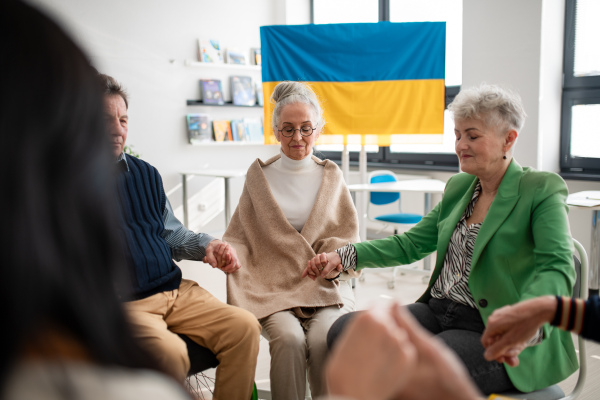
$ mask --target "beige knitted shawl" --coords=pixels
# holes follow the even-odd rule
[[[293,309],[299,317],[308,316],[312,313],[310,308],[337,305],[341,307],[343,303],[338,289],[339,281],[330,282],[322,278],[315,280],[300,277],[309,260],[319,253],[332,251],[349,243],[359,242],[357,213],[339,167],[329,160],[323,161],[313,156],[313,160],[324,167],[322,181],[314,206],[301,232],[297,231],[287,220],[272,194],[262,168],[282,157],[278,155],[265,162],[258,159],[249,168],[240,201],[223,238],[235,248],[242,265],[238,271],[227,276],[227,303],[249,310],[260,319],[282,310]]]

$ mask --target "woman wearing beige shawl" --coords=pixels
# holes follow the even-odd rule
[[[242,196],[223,239],[235,247],[243,267],[235,274],[227,275],[228,303],[247,309],[256,315],[263,328],[263,335],[269,340],[271,359],[270,377],[273,399],[304,399],[307,368],[312,396],[326,395],[327,390],[323,375],[323,367],[327,353],[326,336],[330,327],[338,317],[354,309],[354,300],[347,273],[332,272],[326,279],[317,278],[317,284],[301,278],[307,262],[317,254],[332,251],[339,247],[358,240],[358,223],[357,215],[340,170],[333,162],[312,157],[312,148],[324,125],[321,107],[315,94],[306,84],[295,82],[281,82],[274,90],[271,100],[276,103],[273,114],[273,131],[281,145],[281,154],[265,162],[258,160],[249,168]]]

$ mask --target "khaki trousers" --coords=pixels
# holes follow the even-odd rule
[[[220,362],[216,372],[216,381],[213,399],[234,400],[246,400],[250,398],[254,380],[258,352],[261,327],[254,315],[247,311],[221,302],[193,281],[183,279],[178,289],[156,294],[147,298],[125,303],[125,310],[133,325],[134,335],[140,339],[143,346],[152,352],[167,371],[181,381],[185,379],[190,366],[185,342],[173,332],[185,334],[197,343],[211,350]]]
[[[354,310],[354,297],[349,282],[342,281],[340,287],[340,292],[345,306],[341,309],[336,306],[318,308],[315,314],[310,318],[300,319],[291,311],[287,310],[278,312],[260,320],[263,330],[263,336],[268,339],[271,358],[270,375],[271,394],[274,400],[305,400],[307,371],[312,399],[327,394],[327,384],[323,375],[325,362],[328,352],[326,340],[328,331],[331,326],[340,316]]]

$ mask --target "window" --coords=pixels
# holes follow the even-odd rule
[[[379,0],[313,0],[313,23],[317,24],[334,23],[373,23],[379,21],[378,12]]]
[[[596,0],[566,0],[566,7],[564,55],[564,81],[562,101],[561,140],[561,175],[568,178],[600,180],[600,49],[597,45],[597,39],[600,35],[600,27],[597,23],[600,12],[600,3]]]
[[[313,23],[352,23],[386,21],[399,22],[445,21],[447,26],[446,41],[446,107],[459,92],[462,81],[462,0],[421,0],[417,2],[410,0],[312,0]],[[447,170],[456,171],[458,168],[458,160],[454,152],[454,127],[448,111],[444,115],[444,133],[440,143],[440,135],[431,135],[431,143],[421,143],[427,135],[419,135],[419,143],[409,143],[386,147],[366,146],[368,164],[398,165],[407,168]],[[342,145],[320,145],[315,148],[322,156],[335,160],[341,160]],[[351,162],[358,161],[360,143],[358,138],[358,144],[348,144]],[[350,136],[348,141],[353,142]]]

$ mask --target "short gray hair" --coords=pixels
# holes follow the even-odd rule
[[[127,93],[121,84],[112,77],[108,75],[104,74],[98,74],[98,79],[102,88],[104,95],[109,96],[117,95],[122,97],[125,103],[127,110],[128,108],[128,97]]]
[[[459,93],[448,107],[448,110],[452,112],[454,120],[471,119],[478,119],[482,121],[490,128],[494,128],[503,133],[511,129],[520,132],[525,122],[526,114],[520,96],[515,93],[495,85],[483,84],[479,86],[460,91]]]
[[[301,82],[287,81],[283,81],[276,86],[271,96],[271,103],[275,104],[273,111],[272,122],[272,127],[276,129],[278,127],[280,115],[283,107],[290,104],[301,103],[309,104],[314,109],[317,124],[322,130],[325,124],[325,121],[323,117],[323,111],[318,98],[316,94],[308,84]]]

